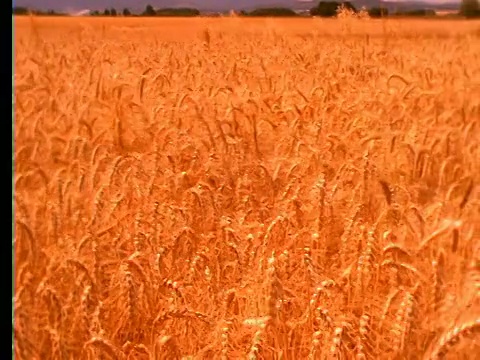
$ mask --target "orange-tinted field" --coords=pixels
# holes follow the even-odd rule
[[[378,21],[347,18],[340,20],[150,19],[26,18],[15,18],[14,98],[15,182],[14,352],[18,360],[58,359],[473,359],[480,349],[480,22],[455,21]]]

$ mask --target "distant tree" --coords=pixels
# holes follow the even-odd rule
[[[169,17],[193,17],[198,16],[200,15],[200,11],[198,9],[192,8],[164,8],[157,10],[155,13],[156,16]]]
[[[256,9],[247,14],[247,16],[260,17],[292,17],[297,16],[297,14],[294,10],[287,8],[283,8],[280,7],[276,8],[262,8]]]
[[[335,17],[337,14],[337,9],[343,4],[346,9],[351,10],[356,14],[357,10],[350,1],[345,2],[327,1],[320,1],[318,5],[310,10],[310,14],[313,16],[328,17]]]
[[[117,16],[117,12],[115,8],[111,8],[110,13],[111,16]]]
[[[130,11],[128,8],[124,8],[122,12],[123,16],[131,16],[131,12]]]
[[[349,1],[344,2],[340,3],[342,4],[346,7],[345,8],[350,10],[354,12],[355,13],[359,12],[358,11],[354,5]]]
[[[103,15],[106,16],[110,16],[111,14],[110,15],[110,10],[109,9],[105,9]]]
[[[154,9],[153,6],[149,5],[147,5],[145,10],[143,14],[145,16],[155,16],[156,14]]]
[[[369,16],[373,18],[387,17],[389,12],[387,8],[378,7],[374,7],[368,10],[368,12]]]
[[[464,16],[468,18],[480,17],[480,4],[478,0],[462,0],[460,7],[460,15]]]
[[[94,10],[96,11],[91,11],[90,14],[90,16],[99,16],[100,14],[98,10]]]
[[[337,2],[330,2],[321,1],[318,5],[310,10],[310,14],[313,16],[329,17],[333,17],[336,16],[336,12],[337,8],[341,5]]]
[[[427,17],[435,16],[436,14],[434,10],[428,9],[416,9],[414,10],[402,11],[398,12],[395,14],[396,16],[409,17]]]
[[[13,7],[12,10],[12,14],[15,15],[25,15],[29,14],[29,9],[26,7]]]

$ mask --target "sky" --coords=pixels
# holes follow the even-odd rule
[[[127,7],[133,9],[144,9],[147,4],[151,4],[154,8],[167,7],[194,7],[203,10],[221,10],[251,8],[258,6],[281,5],[294,8],[296,4],[303,3],[303,5],[314,6],[319,0],[310,1],[306,0],[13,0],[14,6],[25,6],[36,9],[42,10],[46,10],[50,9],[62,11],[78,11],[84,9],[103,9],[113,7],[120,9]],[[433,3],[456,2],[460,0],[423,0],[423,2]],[[386,0],[389,1],[401,2],[405,0]],[[355,4],[355,0],[351,2]]]

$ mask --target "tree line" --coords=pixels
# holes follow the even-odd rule
[[[201,12],[197,9],[193,8],[166,8],[154,9],[152,5],[147,5],[144,11],[140,14],[135,14],[131,12],[129,8],[124,8],[121,13],[122,16],[142,16],[153,17],[157,16],[172,17],[189,17],[200,16]],[[89,15],[96,16],[118,16],[117,10],[113,9],[106,9],[102,12],[98,11],[94,11]]]
[[[202,15],[198,9],[192,8],[164,8],[156,9],[151,5],[147,5],[144,11],[139,14],[133,14],[128,7],[119,12],[114,8],[108,8],[103,11],[92,11],[87,15],[94,16],[122,16],[126,17],[130,16],[163,17],[194,17]],[[353,13],[357,13],[358,9],[349,1],[344,2],[330,1],[320,1],[317,6],[313,7],[309,12],[309,16],[324,17],[336,17],[338,9],[342,6]],[[435,11],[428,9],[419,9],[397,12],[390,14],[388,9],[384,7],[373,7],[366,10],[371,18],[378,18],[390,16],[421,17],[435,16]],[[292,17],[301,16],[291,9],[282,7],[274,7],[270,8],[261,8],[248,12],[242,11],[237,15],[252,17]],[[480,5],[479,0],[462,0],[458,15],[470,18],[480,17]],[[46,12],[31,10],[25,7],[13,7],[13,15],[23,15],[30,14],[51,16],[60,15],[67,15],[50,10]]]
[[[15,15],[27,15],[31,14],[39,16],[45,15],[43,16],[67,16],[68,14],[63,13],[52,10],[42,11],[38,10],[30,9],[26,7],[18,7],[18,6],[12,8],[12,14]]]

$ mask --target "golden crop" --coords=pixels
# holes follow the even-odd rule
[[[264,20],[254,19],[32,18],[15,18],[14,101],[14,177],[15,231],[14,350],[17,359],[435,359],[468,359],[480,349],[480,23],[456,21],[340,19]]]

